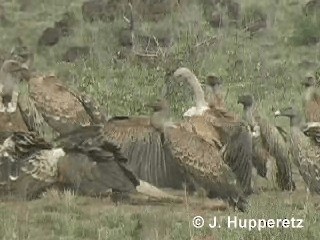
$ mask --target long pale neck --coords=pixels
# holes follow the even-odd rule
[[[253,111],[253,107],[252,105],[250,106],[244,106],[243,115],[243,119],[250,123],[252,125],[254,125],[255,121],[254,120]]]
[[[208,106],[205,100],[204,93],[204,92],[198,80],[195,75],[193,75],[189,77],[188,76],[187,80],[190,85],[192,88],[194,92],[196,104],[196,107]]]
[[[209,105],[214,106],[226,107],[224,105],[224,103],[223,94],[222,94],[220,86],[216,85],[217,86],[210,86],[209,89],[209,94],[208,99]]]
[[[155,128],[159,130],[161,130],[163,129],[165,124],[168,119],[169,115],[169,111],[167,110],[162,110],[154,113],[153,114],[150,119],[151,125]]]

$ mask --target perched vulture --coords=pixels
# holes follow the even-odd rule
[[[13,132],[8,136],[8,132],[2,133],[0,149],[0,168],[1,178],[0,195],[3,197],[9,194],[19,198],[31,199],[37,196],[51,186],[58,186],[76,191],[80,194],[97,196],[105,194],[109,192],[119,192],[128,193],[135,192],[138,185],[139,181],[132,172],[127,169],[126,165],[127,159],[121,154],[119,146],[108,139],[103,133],[103,128],[100,126],[89,126],[79,128],[68,134],[60,136],[52,145],[31,132],[24,133],[20,132]]]
[[[93,102],[88,96],[77,94],[63,85],[61,81],[56,76],[42,76],[31,78],[25,88],[21,90],[19,101],[19,107],[23,117],[28,127],[29,131],[33,131],[43,136],[48,136],[50,139],[50,134],[54,136],[68,132],[80,125],[84,126],[86,125],[103,123],[105,119],[100,108],[98,111],[98,105]]]
[[[293,161],[298,168],[300,173],[310,192],[320,194],[320,160],[319,156],[320,152],[320,148],[313,143],[303,132],[300,127],[303,126],[303,119],[298,110],[294,107],[288,107],[283,109],[282,109],[275,112],[275,116],[282,116],[290,118],[291,140],[290,138],[291,146],[291,152],[293,157]]]
[[[289,155],[289,150],[285,141],[278,128],[274,126],[260,116],[255,106],[254,100],[252,95],[241,95],[238,99],[238,104],[243,104],[243,118],[254,128],[258,129],[259,135],[254,138],[253,143],[253,163],[257,170],[260,175],[263,176],[269,171],[268,166],[271,166],[274,161],[277,167],[276,178],[278,186],[283,190],[292,190],[296,187],[292,178],[292,173],[290,160]]]
[[[318,92],[317,93],[317,89],[316,85],[317,85],[315,77],[311,75],[308,75],[304,81],[303,80],[302,84],[305,88],[305,92],[303,104],[304,105],[305,117],[307,122],[320,122],[320,96]]]
[[[195,133],[215,148],[217,147],[223,154],[223,159],[235,173],[245,193],[248,194],[252,192],[251,184],[252,166],[252,138],[249,126],[240,121],[238,117],[228,112],[225,107],[223,100],[220,96],[219,88],[218,86],[220,83],[210,77],[206,81],[212,90],[210,98],[210,104],[205,101],[204,92],[198,79],[188,68],[179,68],[174,73],[174,78],[180,81],[186,81],[192,88],[194,93],[196,105],[185,112],[184,115],[186,122],[180,125],[185,125],[185,129]],[[214,100],[219,99],[217,103]]]
[[[246,200],[244,197],[243,192],[237,178],[230,167],[225,162],[222,157],[218,148],[214,147],[198,135],[185,128],[186,125],[178,124],[174,124],[167,121],[169,110],[168,104],[163,99],[151,105],[155,113],[151,118],[151,122],[162,132],[165,144],[167,145],[167,151],[169,151],[173,161],[176,161],[179,165],[189,176],[194,182],[195,186],[203,188],[206,192],[209,198],[220,198],[229,202],[232,206],[236,206],[239,210],[244,211],[246,207]]]

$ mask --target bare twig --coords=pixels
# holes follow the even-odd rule
[[[195,48],[202,46],[202,45],[206,45],[214,43],[217,38],[216,36],[212,36],[214,37],[210,37],[210,38],[205,40],[201,42],[196,44],[194,47],[197,47]]]
[[[159,56],[155,53],[150,54],[148,53],[143,53],[137,52],[133,50],[132,52],[136,55],[142,57],[153,57],[154,58]]]

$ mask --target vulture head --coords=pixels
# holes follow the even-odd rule
[[[181,67],[179,68],[175,71],[173,75],[176,80],[183,81],[187,80],[194,77],[194,74],[189,69],[184,67]]]
[[[164,99],[157,99],[154,103],[146,104],[146,107],[148,107],[152,109],[153,110],[153,114],[151,117],[151,123],[155,128],[160,130],[163,129],[163,128],[168,120],[170,112],[170,110],[168,102]]]
[[[293,126],[300,126],[302,122],[302,118],[300,113],[298,109],[294,106],[290,106],[282,109],[280,109],[274,112],[275,117],[279,117],[281,116],[286,117],[290,119],[290,125]]]
[[[295,107],[291,106],[289,107],[283,108],[278,110],[274,112],[276,118],[277,117],[282,116],[291,118],[299,115],[299,112]]]
[[[208,86],[212,87],[221,86],[223,83],[221,79],[222,78],[220,78],[214,74],[211,74],[206,77],[206,82]]]
[[[305,78],[301,83],[304,87],[308,88],[309,87],[316,86],[317,82],[316,83],[316,79],[314,75],[310,73],[308,73],[305,77]]]
[[[253,96],[251,95],[242,95],[238,97],[238,104],[242,104],[245,107],[251,107],[253,105],[254,101]]]

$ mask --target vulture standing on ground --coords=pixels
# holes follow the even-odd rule
[[[17,108],[17,104],[19,92],[19,82],[24,79],[25,75],[24,74],[27,70],[25,66],[14,60],[6,60],[3,64],[0,70],[0,131],[26,131],[27,127],[22,117],[20,112]]]
[[[28,70],[24,65],[23,66],[20,62],[13,60],[6,60],[3,64],[0,69],[0,112],[7,112],[11,113],[16,111],[17,107],[18,98],[19,92],[19,82],[24,79],[23,78],[24,74],[22,74]]]
[[[275,112],[275,116],[282,116],[290,118],[291,138],[290,140],[291,144],[291,151],[293,158],[294,163],[296,164],[302,177],[308,188],[311,193],[315,193],[320,194],[320,160],[319,156],[320,152],[320,148],[313,143],[303,132],[301,128],[303,125],[303,119],[298,110],[294,107],[289,107],[282,109]]]
[[[135,192],[139,182],[132,172],[126,168],[127,159],[120,153],[120,148],[113,142],[107,139],[102,130],[102,126],[90,126],[77,129],[70,133],[55,140],[54,144],[49,143],[31,132],[12,132],[9,136],[8,132],[2,133],[5,139],[0,146],[0,165],[1,181],[0,194],[3,196],[10,194],[16,197],[20,197],[29,199],[37,196],[51,186],[59,186],[73,190],[80,194],[97,196],[105,194],[111,191],[128,193]]]
[[[130,117],[124,116],[112,117],[104,126],[104,133],[121,145],[122,152],[129,160],[128,164],[131,170],[141,179],[157,187],[165,188],[182,189],[183,183],[187,180],[175,161],[173,161],[164,138],[163,133],[158,127],[156,116],[148,117],[150,116],[134,116]]]
[[[204,92],[198,79],[188,68],[178,68],[174,73],[174,78],[180,81],[186,81],[192,88],[194,93],[196,105],[187,110],[184,114],[186,121],[184,124],[185,129],[197,134],[215,148],[218,147],[223,155],[223,158],[236,175],[245,193],[248,194],[252,192],[251,184],[252,166],[252,137],[247,125],[237,119],[237,117],[231,117],[231,116],[226,109],[221,107],[221,103],[217,103],[213,102],[215,98],[208,104],[205,100]],[[217,94],[217,89],[216,82],[213,82],[209,76],[208,83],[212,89],[212,95]],[[215,107],[219,104],[220,107]]]
[[[293,190],[295,187],[292,177],[291,163],[289,157],[289,150],[285,141],[279,130],[283,130],[270,124],[267,120],[260,117],[255,105],[254,100],[252,95],[241,95],[238,99],[238,103],[243,105],[243,115],[244,120],[248,122],[253,128],[257,128],[260,134],[253,141],[253,163],[256,168],[258,172],[261,176],[265,176],[268,171],[271,171],[271,167],[275,161],[277,167],[276,178],[278,186],[283,190]]]
[[[208,75],[206,81],[207,85],[209,88],[209,95],[207,98],[208,103],[210,108],[213,115],[226,120],[230,122],[235,122],[239,121],[239,117],[233,113],[227,110],[226,104],[224,100],[225,96],[222,92],[222,86],[223,82],[222,82],[221,78],[220,78],[213,74],[209,74],[211,75]]]
[[[31,78],[21,91],[19,99],[19,107],[23,117],[28,127],[29,131],[33,131],[49,139],[60,134],[62,134],[74,129],[80,125],[84,126],[86,125],[103,123],[105,119],[101,111],[98,107],[88,96],[77,94],[65,86],[63,84],[56,76],[52,75],[48,76],[40,76]]]
[[[197,188],[202,188],[206,191],[208,198],[220,198],[227,201],[233,206],[237,207],[239,210],[244,211],[246,207],[246,200],[244,197],[243,192],[235,175],[228,165],[223,160],[218,148],[212,146],[197,134],[186,129],[184,124],[175,124],[168,122],[167,118],[169,114],[169,107],[166,101],[162,100],[150,105],[156,113],[152,116],[151,121],[162,134],[167,147],[166,151],[171,153],[167,156],[172,156],[172,161],[176,161],[184,171],[193,181]]]
[[[305,118],[307,122],[320,122],[320,95],[317,91],[317,85],[315,77],[311,75],[307,75],[306,79],[302,82],[302,84],[305,88],[305,94],[303,103],[305,112]]]

